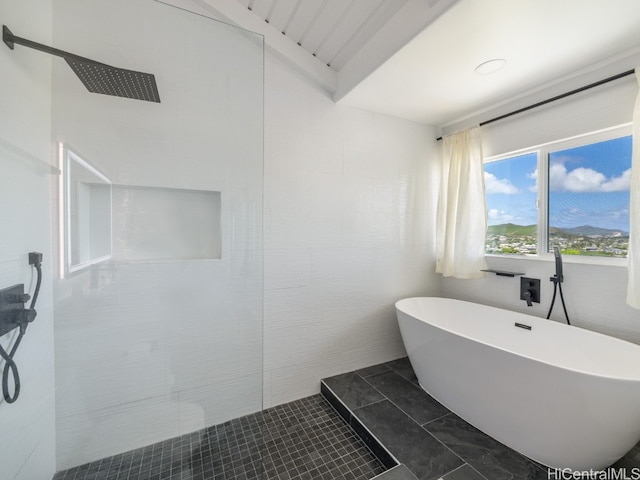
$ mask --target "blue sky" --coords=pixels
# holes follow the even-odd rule
[[[631,160],[631,137],[621,138],[552,153],[549,158],[549,220],[551,226],[568,228],[585,225],[629,231],[629,187]],[[485,183],[489,225],[508,223],[528,225],[537,223],[537,212],[535,207],[537,163],[536,154],[528,154],[506,160],[485,164]]]
[[[511,223],[519,225],[529,225],[537,223],[536,199],[537,195],[535,175],[537,168],[537,155],[534,153],[485,164],[485,185],[487,202],[488,220],[489,225],[497,225],[505,223]]]

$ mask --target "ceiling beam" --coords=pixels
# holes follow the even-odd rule
[[[235,0],[197,0],[197,3],[207,6],[227,21],[240,27],[264,36],[265,44],[267,49],[285,61],[295,69],[312,80],[333,95],[337,87],[337,73],[320,60],[312,55],[289,38],[262,20],[239,2]]]

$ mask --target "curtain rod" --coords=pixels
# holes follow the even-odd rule
[[[479,123],[479,126],[483,126],[514,115],[521,113],[558,100],[581,92],[621,78],[634,74],[636,70],[632,69],[590,84],[536,103],[530,105]],[[438,141],[442,140],[442,136],[435,139]]]

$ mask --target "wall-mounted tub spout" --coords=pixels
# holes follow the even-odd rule
[[[535,278],[521,277],[520,299],[526,301],[529,307],[533,306],[533,303],[540,303],[540,280]]]

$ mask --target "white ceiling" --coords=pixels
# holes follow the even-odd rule
[[[344,103],[434,125],[442,125],[455,120],[471,112],[602,62],[640,47],[640,0],[461,0],[343,98]],[[504,58],[508,62],[503,69],[491,75],[480,75],[473,71],[478,64],[494,58]]]
[[[267,46],[328,91],[338,102],[437,126],[446,125],[496,104],[620,58],[640,54],[640,0],[196,0],[227,20],[264,35]],[[493,58],[507,59],[506,67],[493,75],[479,75],[473,71],[478,64]]]

